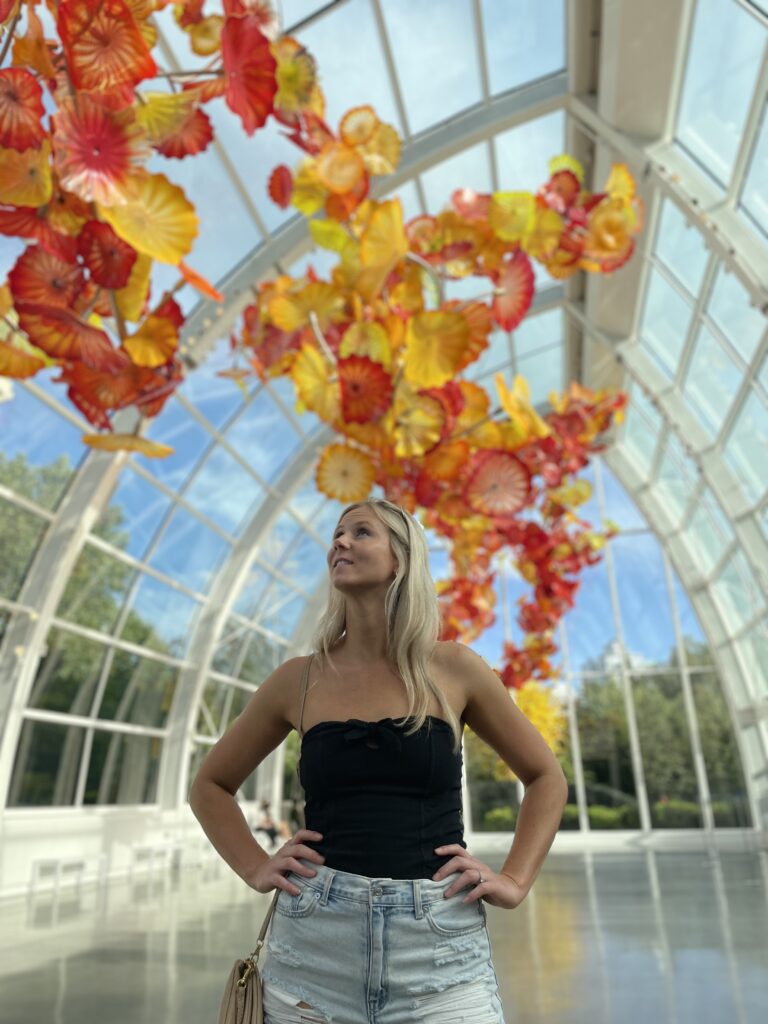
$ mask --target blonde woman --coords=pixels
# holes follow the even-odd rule
[[[504,1023],[489,941],[484,904],[514,910],[526,896],[553,841],[568,794],[562,769],[539,733],[517,709],[496,674],[466,645],[439,641],[439,612],[423,529],[405,510],[386,500],[370,499],[345,508],[328,547],[329,597],[312,642],[312,655],[288,659],[264,681],[241,714],[208,754],[191,786],[190,805],[215,848],[244,881],[261,894],[280,889],[261,965],[267,1024],[331,1021],[335,1024]],[[464,840],[461,799],[462,731],[466,724],[510,766],[525,785],[514,842],[498,873],[470,853]],[[271,856],[255,840],[234,797],[240,785],[293,728],[301,735],[300,777],[306,797],[305,824]]]

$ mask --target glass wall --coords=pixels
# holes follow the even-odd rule
[[[596,526],[609,519],[620,529],[600,563],[584,572],[575,608],[565,617],[557,638],[561,646],[561,678],[548,685],[553,702],[560,706],[568,724],[558,755],[570,785],[569,800],[560,828],[578,829],[581,816],[592,830],[635,829],[641,827],[640,792],[645,791],[651,828],[702,828],[704,803],[710,804],[715,827],[751,825],[739,753],[721,683],[697,618],[656,537],[606,464],[598,460],[586,474],[593,486],[593,496],[581,514]],[[466,733],[467,761],[474,829],[508,831],[514,824],[521,793],[503,763]],[[499,648],[493,653],[484,634],[483,649],[472,643],[494,665],[500,656],[504,630],[498,627]],[[506,587],[507,603],[525,589],[519,580]],[[705,764],[703,777],[695,769],[696,750]],[[519,641],[514,624],[507,624],[507,633]]]

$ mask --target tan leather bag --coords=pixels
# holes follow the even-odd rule
[[[270,907],[264,919],[254,951],[246,959],[237,959],[232,967],[222,998],[218,1015],[217,1024],[263,1024],[264,1020],[261,980],[258,968],[258,958],[265,941],[266,934],[280,891],[278,887],[271,902]]]

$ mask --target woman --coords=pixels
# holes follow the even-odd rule
[[[336,1024],[504,1023],[488,938],[484,903],[514,910],[528,893],[554,838],[567,797],[565,776],[542,737],[511,701],[505,687],[483,659],[462,644],[438,641],[439,613],[423,529],[408,513],[389,501],[372,499],[348,506],[340,518],[328,553],[329,601],[313,639],[311,656],[288,659],[263,682],[243,712],[205,758],[190,790],[190,805],[216,849],[247,884],[262,894],[280,888],[262,963],[265,1018],[271,1024],[332,1021]],[[469,853],[464,842],[461,808],[461,733],[464,723],[495,750],[526,785],[514,841],[499,873]],[[234,798],[239,786],[294,727],[302,735],[300,774],[306,797],[306,824],[271,857],[256,843]]]

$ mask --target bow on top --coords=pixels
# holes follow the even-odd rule
[[[351,719],[343,733],[345,741],[349,743],[364,741],[367,747],[374,749],[384,746],[390,746],[399,753],[402,749],[402,743],[394,723],[390,720],[368,722],[363,720]]]

